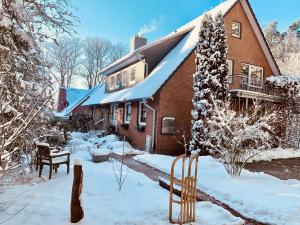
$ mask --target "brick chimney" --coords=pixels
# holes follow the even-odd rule
[[[133,36],[131,39],[130,48],[130,52],[132,52],[141,47],[147,44],[147,39],[141,36],[137,35]]]
[[[64,110],[68,105],[68,103],[66,97],[67,97],[66,94],[66,89],[64,87],[60,87],[58,95],[57,108],[57,112],[60,112]]]

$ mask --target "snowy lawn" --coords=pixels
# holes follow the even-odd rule
[[[300,224],[300,181],[292,180],[283,181],[269,175],[262,173],[256,173],[247,171],[243,171],[241,177],[232,177],[227,174],[222,164],[211,157],[201,157],[199,161],[199,168],[198,187],[202,190],[234,208],[241,213],[251,218],[254,218],[262,222],[283,225],[287,224],[292,225]],[[171,164],[174,159],[175,158],[168,156],[144,154],[135,157],[135,159],[157,168],[167,173],[170,173]],[[181,176],[180,166],[176,168],[176,176]]]
[[[95,225],[130,224],[157,225],[164,224],[168,224],[168,212],[169,192],[163,189],[156,183],[149,179],[145,176],[132,170],[128,170],[128,175],[121,192],[119,192],[111,162],[96,164],[91,162],[89,152],[83,145],[90,146],[90,140],[83,134],[78,135],[69,143],[68,148],[77,146],[77,150],[71,156],[73,165],[74,159],[81,158],[83,162],[84,179],[83,198],[83,204],[85,215],[84,219],[77,224]],[[2,196],[4,201],[13,197],[20,193],[23,193],[15,202],[9,212],[13,213],[25,206],[24,210],[5,224],[14,225],[20,224],[27,225],[49,225],[58,224],[56,225],[70,224],[69,220],[70,216],[70,204],[72,181],[73,177],[72,172],[67,176],[65,167],[61,166],[52,179],[44,182],[31,185],[14,186]],[[202,202],[197,204],[197,224],[213,225],[224,224],[228,225],[243,224],[243,221],[233,216],[225,210],[208,202]],[[118,140],[112,140],[106,143],[112,146],[117,145]],[[9,215],[0,214],[1,221]],[[47,177],[47,169],[42,173]],[[78,136],[86,137],[82,139]]]

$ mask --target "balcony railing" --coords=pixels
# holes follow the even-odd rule
[[[229,76],[227,80],[229,85],[229,89],[232,90],[237,90],[235,89],[241,90],[250,91],[254,92],[265,93],[264,80],[265,79],[250,79],[252,78],[248,76],[238,75],[232,75],[234,76]]]
[[[277,95],[274,91],[274,89],[268,85],[266,83],[265,79],[261,78],[253,78],[248,76],[240,75],[232,75],[234,76],[229,76],[227,80],[229,85],[229,90],[241,90],[259,93],[270,95]]]

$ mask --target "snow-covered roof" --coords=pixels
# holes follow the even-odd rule
[[[66,92],[66,99],[70,106],[72,104],[77,100],[82,98],[90,91],[87,89],[70,88],[69,88],[65,88]]]
[[[105,86],[103,85],[105,84],[101,84],[89,90],[87,90],[84,92],[82,92],[82,96],[76,99],[67,107],[61,112],[57,113],[59,112],[54,113],[54,116],[57,117],[64,118],[69,116],[69,115],[73,110],[84,102],[92,96],[94,92],[95,92],[99,89]]]
[[[197,43],[198,39],[198,35],[200,28],[201,22],[205,15],[203,14],[187,24],[183,26],[167,36],[169,38],[179,32],[183,32],[187,30],[190,30],[184,38],[178,43],[176,47],[171,50],[156,67],[146,78],[145,80],[138,84],[134,86],[121,90],[114,92],[109,93],[105,93],[105,89],[104,87],[95,92],[88,101],[84,102],[83,106],[84,105],[88,105],[105,104],[115,102],[119,102],[135,100],[142,99],[148,99],[152,97],[169,78],[173,73],[180,65],[189,55],[194,49]],[[220,12],[225,15],[238,0],[227,0],[213,9],[207,12],[213,16]],[[125,60],[130,56],[127,55],[112,65],[114,66],[120,63]],[[154,44],[150,44],[141,48],[146,48]],[[163,39],[160,39],[161,42]]]

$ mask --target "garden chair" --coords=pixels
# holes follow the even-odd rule
[[[41,177],[41,176],[44,164],[45,165],[49,166],[49,179],[51,179],[52,175],[52,170],[56,170],[54,171],[57,172],[57,168],[62,164],[66,164],[67,168],[67,174],[69,174],[70,160],[70,152],[68,151],[60,151],[56,149],[51,149],[48,143],[37,143],[36,145],[38,150],[37,153],[37,160],[39,168],[39,177]]]

